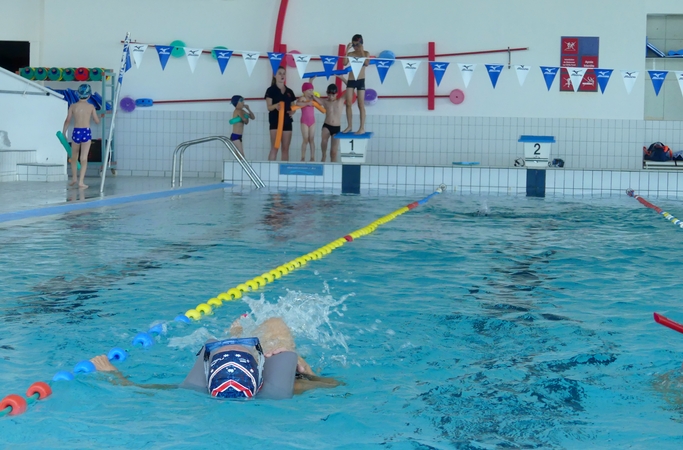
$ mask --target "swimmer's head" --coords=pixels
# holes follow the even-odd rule
[[[337,86],[334,84],[330,84],[327,88],[326,93],[329,95],[327,96],[333,95],[337,96],[336,95],[338,91]]]
[[[304,82],[302,85],[302,92],[306,92],[308,90],[313,90],[314,88],[313,84],[309,82]]]
[[[358,34],[355,34],[352,39],[352,43],[354,47],[358,46],[363,45],[363,39],[362,35]]]
[[[237,107],[238,104],[244,100],[242,96],[236,95],[234,95],[231,99],[231,104],[235,107]]]
[[[245,348],[244,350],[229,349],[211,355],[207,377],[209,394],[214,397],[236,399],[244,399],[253,398],[259,391],[263,383],[262,370],[263,365],[258,362],[256,357]]]
[[[91,95],[91,89],[90,85],[86,84],[82,84],[78,87],[78,91],[77,89],[79,99],[88,99]]]

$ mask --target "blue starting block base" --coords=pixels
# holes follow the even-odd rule
[[[340,140],[339,150],[341,162],[349,164],[360,164],[365,163],[366,148],[369,140],[373,134],[372,132],[368,132],[359,135],[352,132],[346,133],[338,133],[333,137]]]

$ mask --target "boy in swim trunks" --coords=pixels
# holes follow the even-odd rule
[[[365,69],[369,64],[369,59],[366,59],[356,79],[352,70],[348,76],[348,81],[346,81],[346,112],[348,125],[344,133],[352,131],[352,108],[354,89],[357,91],[357,99],[360,116],[360,126],[358,130],[355,134],[365,134],[364,128],[366,113],[364,104],[365,90]],[[347,56],[344,61],[344,65],[349,64],[351,58],[356,57],[365,58],[369,58],[369,52],[365,51],[363,45],[363,38],[359,33],[352,37],[352,42],[347,45],[346,52]]]
[[[339,141],[333,137],[340,132],[340,125],[342,109],[344,104],[344,97],[337,98],[337,86],[331,83],[327,88],[327,99],[320,99],[321,105],[326,109],[326,113],[324,123],[322,127],[321,145],[322,155],[322,162],[326,162],[327,148],[328,141],[332,137],[330,157],[330,162],[336,162],[338,153]]]
[[[244,158],[244,154],[242,140],[244,125],[249,124],[249,119],[253,120],[255,119],[255,115],[245,103],[243,97],[236,95],[231,98],[231,102],[235,109],[232,116],[232,119],[240,118],[241,120],[233,124],[232,132],[230,139],[235,145]]]
[[[87,101],[91,94],[91,90],[90,86],[86,84],[81,84],[78,89],[79,101],[71,105],[68,110],[68,114],[64,124],[63,131],[65,136],[73,116],[74,120],[74,126],[72,134],[72,146],[71,165],[72,181],[68,184],[72,186],[78,183],[78,189],[84,189],[88,187],[84,183],[84,178],[87,170],[88,158],[92,138],[91,134],[90,123],[91,118],[96,124],[100,123],[95,107]],[[78,177],[77,164],[79,160],[79,155],[81,164],[80,177]]]

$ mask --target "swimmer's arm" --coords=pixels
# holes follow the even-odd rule
[[[100,120],[95,108],[93,106],[91,113],[93,119],[96,124],[99,124],[100,122]]]
[[[126,378],[118,369],[111,364],[106,355],[100,355],[91,359],[97,370],[97,371],[108,372],[115,377],[108,380],[113,384],[124,386],[134,386],[145,389],[155,389],[166,390],[178,388],[178,385],[158,384],[141,384],[135,383]]]
[[[344,84],[346,86],[348,85],[347,81],[344,77],[339,75],[335,75],[335,77],[341,80]]]
[[[68,113],[64,123],[63,130],[63,134],[66,135],[67,130],[71,121],[73,111],[71,107],[68,108]]]
[[[345,385],[345,383],[330,377],[319,377],[319,376],[304,374],[306,375],[301,375],[296,378],[294,384],[294,394],[298,395],[309,390],[320,388],[334,388],[341,385]]]
[[[255,118],[255,114],[251,111],[250,107],[246,104],[244,104],[243,107],[246,111],[248,115],[248,117],[252,120],[256,119]]]

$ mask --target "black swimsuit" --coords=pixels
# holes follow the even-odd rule
[[[273,106],[281,101],[285,103],[285,114],[284,118],[283,131],[292,131],[292,124],[293,120],[291,116],[288,112],[291,111],[291,104],[296,98],[293,91],[289,88],[285,86],[285,93],[281,92],[277,85],[272,85],[266,90],[265,98],[271,98]],[[279,110],[269,111],[269,130],[277,130],[278,126]]]

